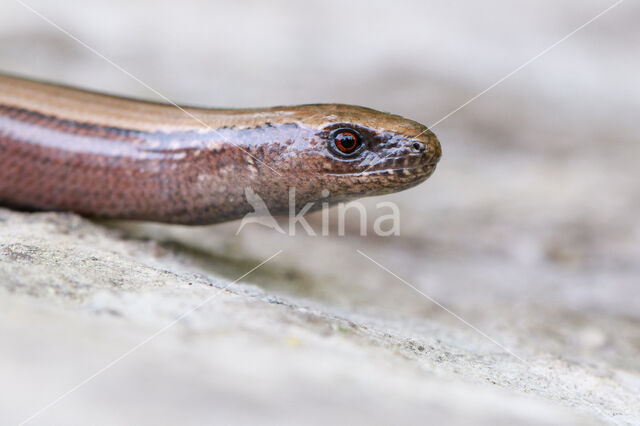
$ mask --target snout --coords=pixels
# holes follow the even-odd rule
[[[437,164],[441,157],[442,153],[441,145],[435,134],[427,130],[427,131],[410,139],[406,143],[408,150],[414,155],[419,155],[429,165],[433,165]]]

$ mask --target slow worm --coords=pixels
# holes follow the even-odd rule
[[[290,188],[295,188],[296,206],[320,200],[333,203],[399,191],[420,184],[432,174],[441,155],[441,147],[435,135],[421,124],[398,116],[362,107],[338,104],[321,104],[253,109],[207,109],[186,107],[182,110],[170,105],[134,100],[14,77],[0,75],[0,205],[35,210],[71,211],[92,217],[145,220],[187,224],[206,224],[235,219],[253,210],[245,197],[245,189],[249,188],[262,198],[272,214],[289,213]]]

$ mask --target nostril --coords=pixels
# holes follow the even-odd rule
[[[426,149],[425,148],[424,144],[418,142],[414,142],[412,145],[412,147],[413,151],[418,152],[422,152]]]

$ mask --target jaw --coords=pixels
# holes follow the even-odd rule
[[[381,186],[392,186],[395,184],[403,185],[418,180],[420,183],[432,175],[437,165],[435,164],[423,164],[415,166],[400,167],[379,169],[363,169],[362,171],[350,173],[336,173],[328,174],[328,176],[356,180],[365,183],[377,184]]]
[[[346,201],[356,199],[362,197],[383,195],[398,192],[415,186],[423,182],[431,176],[435,170],[436,164],[424,164],[419,166],[409,167],[394,168],[379,170],[364,170],[360,172],[340,174],[332,174],[326,175],[326,187],[331,192],[331,201]]]

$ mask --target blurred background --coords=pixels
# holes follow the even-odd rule
[[[381,330],[401,330],[404,336],[434,336],[463,346],[466,326],[355,251],[360,250],[482,330],[525,355],[540,354],[627,371],[618,394],[605,394],[614,409],[596,408],[598,419],[615,410],[638,415],[640,351],[640,297],[636,296],[640,277],[640,80],[640,3],[625,1],[443,121],[443,117],[615,3],[601,0],[472,1],[205,1],[63,1],[25,0],[26,4],[178,104],[218,107],[251,107],[327,102],[357,104],[402,115],[433,127],[443,146],[443,157],[433,177],[416,188],[389,196],[366,200],[371,231],[378,201],[393,201],[401,207],[400,237],[360,236],[357,214],[349,217],[347,237],[308,237],[301,228],[294,238],[251,224],[235,235],[239,223],[194,228],[150,224],[108,223],[133,238],[159,241],[205,271],[232,279],[281,248],[283,254],[247,279],[263,291],[336,315],[376,322]],[[161,100],[151,92],[14,0],[0,4],[0,71],[137,98]],[[308,218],[319,229],[319,213]],[[332,215],[331,229],[337,230],[337,219]]]

